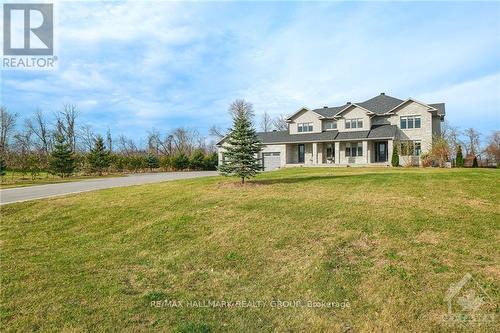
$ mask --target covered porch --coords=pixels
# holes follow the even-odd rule
[[[342,141],[320,142],[310,142],[287,144],[285,150],[286,166],[334,166],[357,165],[388,165],[392,151],[392,140],[359,140],[355,141]]]

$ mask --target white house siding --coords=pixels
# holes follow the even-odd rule
[[[289,124],[289,130],[290,134],[302,134],[304,133],[299,133],[297,129],[297,124],[300,123],[313,123],[313,132],[305,132],[308,133],[320,133],[322,130],[322,124],[318,114],[315,113],[310,111],[305,110],[300,113],[294,116],[292,120]]]
[[[341,114],[342,118],[338,121],[338,129],[342,131],[354,131],[369,130],[371,127],[371,123],[370,118],[365,110],[359,107],[352,107],[352,108],[345,112]],[[345,120],[348,119],[352,119],[355,118],[361,118],[363,121],[363,128],[346,129],[345,126]]]
[[[426,152],[430,150],[432,145],[432,116],[431,112],[429,112],[427,107],[415,102],[410,102],[405,105],[396,111],[395,114],[390,117],[390,121],[392,125],[396,125],[400,128],[400,116],[406,116],[417,115],[421,116],[421,129],[400,129],[410,140],[416,140],[421,141],[422,152]],[[392,148],[391,151],[392,154]]]
[[[371,155],[371,151],[369,142],[366,140],[358,140],[360,141],[346,142],[340,142],[340,158],[339,163],[342,164],[365,164],[370,163],[369,160],[370,162],[369,156]],[[350,157],[346,157],[345,152],[346,147],[347,143],[353,143],[356,142],[361,143],[361,144],[363,148],[363,154],[362,156]]]

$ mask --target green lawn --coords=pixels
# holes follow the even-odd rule
[[[66,178],[62,178],[56,175],[52,175],[46,172],[42,172],[34,178],[29,174],[24,175],[18,172],[7,171],[5,175],[1,177],[0,185],[0,189],[38,185],[39,185],[68,182],[90,179],[109,177],[120,177],[125,175],[123,174],[112,174],[100,176],[92,175],[75,175]]]
[[[298,168],[262,174],[244,188],[236,185],[237,179],[215,177],[105,190],[1,207],[1,331],[89,332],[94,331],[136,332],[146,330],[166,332],[273,332],[388,332],[417,331],[426,332],[457,331],[493,332],[498,330],[500,295],[500,171],[495,169],[418,169]],[[443,321],[447,306],[443,298],[451,283],[457,282],[468,272],[491,299],[477,311],[496,316],[496,323],[480,326],[463,317],[461,322]],[[319,302],[323,307],[309,307],[308,301]],[[232,301],[231,306],[223,307],[221,301]],[[236,301],[255,302],[246,307]]]

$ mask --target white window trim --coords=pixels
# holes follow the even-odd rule
[[[422,116],[417,114],[415,115],[408,115],[400,116],[399,121],[399,128],[403,130],[412,130],[417,129],[417,130],[422,128]],[[412,128],[408,128],[408,118],[413,118],[413,126]],[[415,127],[415,118],[420,118],[420,127]],[[401,126],[401,122],[404,117],[406,120],[406,128],[402,128]]]

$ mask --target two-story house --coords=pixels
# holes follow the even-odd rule
[[[416,164],[420,163],[419,155],[431,149],[433,137],[441,134],[441,124],[445,115],[445,103],[426,104],[410,98],[403,100],[382,94],[359,103],[348,102],[341,106],[314,109],[302,108],[288,118],[288,131],[259,132],[258,135],[263,144],[262,157],[264,169],[269,170],[287,166],[314,165],[344,166],[351,165],[389,165],[394,145],[399,144],[399,153],[406,153],[401,160]],[[219,163],[224,163],[224,140],[218,143]]]

